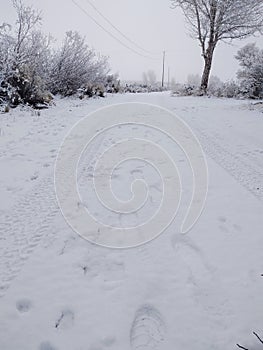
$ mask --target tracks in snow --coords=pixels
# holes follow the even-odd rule
[[[161,349],[162,347],[161,345],[164,341],[166,329],[162,316],[157,309],[156,309],[151,305],[146,304],[137,310],[131,329],[130,334],[130,343],[133,350],[142,349],[146,350]]]
[[[210,137],[198,128],[195,128],[198,137],[206,154],[210,156],[217,163],[226,170],[229,174],[235,178],[235,180],[252,194],[260,200],[263,201],[263,170],[257,164],[253,163],[248,159],[246,161],[245,157],[242,157],[237,154],[233,154],[229,150],[225,148],[219,143],[220,141],[215,138]]]
[[[49,234],[51,225],[54,218],[59,209],[56,202],[54,187],[53,176],[51,175],[41,182],[13,207],[9,214],[0,218],[0,229],[1,233],[0,240],[0,297],[3,296],[13,280],[18,274],[25,262],[30,256],[43,237]]]
[[[44,236],[49,235],[51,231],[54,231],[54,225],[53,223],[55,215],[60,211],[56,200],[53,173],[53,171],[39,183],[28,193],[10,210],[10,214],[0,216],[0,297],[4,296],[7,290],[20,271],[26,261],[40,242]],[[104,138],[98,138],[89,152],[86,163],[90,164],[95,153],[101,144]]]

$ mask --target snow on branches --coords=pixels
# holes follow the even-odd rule
[[[201,83],[201,87],[204,92],[207,90],[212,64],[214,52],[219,41],[226,40],[242,39],[259,32],[263,33],[263,0],[171,0],[173,9],[177,6],[181,8],[188,23],[190,29],[191,35],[199,41],[205,64]]]
[[[17,19],[14,26],[4,23],[0,26],[0,103],[5,102],[14,106],[20,103],[27,103],[34,106],[41,104],[50,102],[51,98],[50,92],[54,94],[59,93],[64,96],[66,96],[76,93],[78,89],[88,84],[100,84],[105,82],[109,71],[107,58],[96,54],[93,50],[88,47],[85,40],[79,33],[70,31],[66,33],[65,40],[60,48],[52,49],[51,44],[54,41],[51,36],[46,36],[40,31],[41,19],[41,13],[30,6],[26,6],[22,0],[13,0],[13,5],[16,11]]]

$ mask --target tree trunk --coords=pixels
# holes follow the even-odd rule
[[[202,77],[201,84],[201,89],[205,94],[207,91],[212,65],[214,51],[214,47],[209,47],[206,54],[204,57],[205,64]]]

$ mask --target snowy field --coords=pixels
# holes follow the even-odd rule
[[[109,96],[105,99],[89,100],[65,99],[56,101],[56,105],[39,113],[20,107],[0,116],[0,194],[0,350],[124,350],[132,349],[189,350],[223,350],[234,349],[238,343],[252,350],[261,349],[262,345],[251,332],[255,331],[263,337],[263,261],[262,257],[263,233],[263,114],[259,108],[252,109],[250,103],[245,101],[188,97],[171,97],[169,93]],[[65,136],[76,122],[98,108],[112,104],[135,101],[154,104],[166,107],[187,122],[199,139],[207,158],[209,173],[209,190],[204,211],[197,223],[186,236],[179,233],[180,218],[185,208],[185,200],[176,220],[161,236],[149,243],[137,248],[122,250],[109,249],[94,245],[83,239],[72,230],[65,221],[57,205],[54,187],[54,166],[59,147]],[[125,193],[125,180],[115,186]],[[107,138],[101,141],[101,146],[107,145]],[[186,188],[185,193],[187,198],[190,190]],[[147,135],[157,139],[159,135]],[[92,158],[97,154],[93,148]],[[167,142],[159,139],[160,144]],[[182,165],[186,159],[180,159]]]

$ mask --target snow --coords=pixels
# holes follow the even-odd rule
[[[263,335],[262,273],[263,269],[262,253],[263,147],[263,116],[260,110],[251,110],[249,102],[243,101],[198,97],[171,97],[169,93],[155,93],[151,94],[109,96],[105,99],[79,100],[70,99],[56,100],[56,105],[38,115],[27,108],[18,108],[0,116],[0,135],[1,157],[0,190],[1,196],[0,217],[0,350],[102,350],[147,349],[222,350],[232,349],[239,343],[251,349],[257,349],[260,345],[253,332]],[[186,209],[191,190],[186,186],[177,219],[164,233],[151,242],[137,248],[122,250],[106,248],[94,245],[83,239],[68,226],[57,205],[53,184],[54,165],[61,142],[75,123],[93,111],[106,105],[135,101],[160,105],[174,112],[188,123],[199,139],[206,154],[209,170],[209,190],[204,211],[197,223],[187,235],[181,235],[179,228]],[[189,179],[188,168],[169,142],[152,133],[148,136],[165,147],[182,161],[179,166],[185,184]],[[125,186],[129,182],[124,173],[133,171],[128,166],[118,170],[113,185],[117,193],[125,195]],[[155,188],[153,203],[160,199],[158,182],[152,172],[144,169],[149,180]],[[108,145],[110,137],[126,135],[130,129],[120,130],[102,140],[102,145]],[[81,187],[85,185],[85,178],[80,178]],[[89,196],[86,192],[83,201]]]

